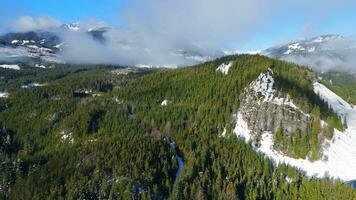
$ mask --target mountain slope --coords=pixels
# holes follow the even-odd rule
[[[294,104],[304,112],[312,115],[312,110],[317,106],[320,111],[320,119],[339,122],[340,120],[313,91],[313,81],[315,74],[306,68],[260,56],[244,56],[226,57],[196,66],[178,69],[162,69],[139,74],[132,72],[126,74],[113,72],[112,68],[89,69],[76,71],[53,81],[49,80],[47,85],[42,87],[13,89],[9,92],[9,96],[0,100],[1,142],[0,154],[2,161],[0,173],[1,181],[1,198],[53,198],[154,199],[322,199],[353,199],[356,194],[348,185],[332,180],[311,178],[289,166],[283,165],[274,165],[272,161],[256,151],[252,146],[236,138],[233,130],[236,125],[235,115],[241,107],[241,95],[260,75],[272,70],[275,83],[275,89],[284,94],[289,94]],[[184,169],[179,168],[178,158],[184,158]],[[176,145],[175,150],[171,148],[173,141]],[[338,128],[339,124],[329,124]]]
[[[314,91],[323,98],[339,115],[350,126],[343,132],[335,130],[334,135],[331,140],[325,140],[322,146],[321,150],[323,154],[323,159],[315,161],[307,159],[298,159],[292,158],[275,149],[274,144],[277,136],[269,131],[264,131],[261,136],[260,146],[256,147],[257,150],[265,154],[272,159],[276,161],[276,163],[286,163],[301,169],[305,171],[309,176],[326,177],[341,179],[347,181],[356,179],[356,175],[354,170],[356,166],[355,164],[356,158],[355,154],[356,150],[356,130],[355,126],[356,122],[356,110],[351,106],[323,85],[319,83],[314,83]],[[237,123],[242,124],[247,123],[242,119],[240,118]],[[250,140],[251,134],[247,135],[243,135],[246,140]],[[235,129],[236,134],[241,135],[241,129]],[[249,127],[245,127],[252,133]]]

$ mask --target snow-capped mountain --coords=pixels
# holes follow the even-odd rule
[[[329,71],[349,71],[354,69],[354,56],[356,52],[356,40],[350,38],[346,38],[340,35],[325,35],[307,39],[293,42],[283,45],[274,47],[264,50],[261,54],[268,56],[277,58],[293,62],[300,64],[309,66],[315,70],[322,72]]]
[[[0,36],[0,60],[2,61],[9,62],[35,60],[38,62],[44,62],[59,63],[61,62],[55,54],[60,50],[60,46],[61,42],[59,37],[55,33],[47,32],[28,32],[26,33],[10,33]]]
[[[339,41],[344,39],[344,37],[340,35],[322,35],[324,36],[319,36],[309,39],[302,40],[275,47],[269,48],[262,52],[263,54],[274,57],[281,58],[293,55],[302,56],[306,56],[309,54],[325,53],[327,51],[334,50],[329,48],[328,48],[324,45],[330,42]]]
[[[0,64],[13,64],[19,62],[34,62],[35,64],[42,65],[42,63],[63,63],[66,61],[59,59],[61,58],[57,55],[69,45],[62,36],[61,34],[68,32],[68,34],[72,34],[76,37],[81,37],[83,33],[91,36],[93,40],[105,45],[107,44],[113,48],[116,44],[120,49],[120,45],[126,45],[121,42],[119,37],[117,43],[115,38],[108,39],[105,34],[110,28],[106,27],[92,27],[88,29],[82,27],[77,23],[73,23],[71,24],[66,24],[62,25],[62,29],[57,32],[37,32],[15,33],[10,33],[0,36]],[[224,51],[217,51],[213,53],[203,51],[205,50],[194,48],[196,49],[180,49],[167,53],[175,59],[183,59],[187,65],[192,64],[201,63],[215,59],[224,55]],[[164,65],[160,65],[147,63],[138,63],[137,66],[172,67],[178,66],[178,63],[169,63]],[[76,42],[74,40],[70,42]],[[108,44],[110,40],[111,44]]]
[[[43,63],[63,63],[64,61],[59,58],[57,53],[64,49],[65,43],[60,36],[60,31],[74,31],[76,32],[81,31],[81,27],[79,23],[72,23],[68,24],[63,24],[61,30],[54,30],[53,32],[43,31],[36,31],[20,33],[8,33],[0,36],[0,63],[30,62],[30,61],[40,65]],[[101,42],[105,42],[104,32],[108,31],[106,27],[92,27],[83,32],[90,35],[95,40]]]
[[[63,24],[61,27],[65,30],[75,31],[79,31],[81,27],[79,23],[77,22],[73,23]]]

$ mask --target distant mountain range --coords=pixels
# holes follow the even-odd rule
[[[61,29],[52,32],[46,31],[36,31],[20,33],[8,33],[4,35],[0,36],[0,62],[3,63],[26,62],[32,62],[36,64],[49,63],[63,63],[64,61],[60,59],[57,55],[58,52],[60,52],[65,44],[62,40],[60,36],[59,32],[72,31],[80,31],[85,32],[92,36],[94,40],[101,42],[105,42],[104,32],[105,33],[109,27],[100,27],[88,28],[86,31],[81,28],[79,23],[71,23],[69,24],[62,24]]]
[[[308,39],[298,41],[289,43],[282,45],[266,49],[263,53],[263,54],[274,57],[281,58],[287,57],[290,56],[306,56],[312,54],[325,53],[326,51],[330,51],[333,49],[327,48],[326,49],[325,44],[331,42],[344,40],[344,37],[340,35],[322,35],[324,36],[319,36]]]
[[[20,33],[9,33],[0,36],[0,64],[14,63],[23,62],[36,64],[57,63],[64,63],[65,61],[61,59],[58,55],[68,44],[61,38],[61,34],[68,32],[88,33],[94,40],[103,44],[107,43],[107,38],[105,35],[110,28],[105,26],[91,27],[83,27],[78,23],[71,23],[69,24],[63,24],[59,30],[54,30],[53,32],[45,31],[36,31]],[[171,55],[184,58],[191,63],[201,63],[224,55],[223,51],[216,52],[213,56],[203,54],[205,53],[193,50],[180,49],[171,52]],[[166,67],[169,65],[159,66],[143,63],[136,65],[142,67]],[[123,41],[117,41],[117,45],[121,45]],[[177,66],[174,62],[168,67]]]
[[[83,27],[78,23],[72,23],[68,24],[63,24],[60,29],[52,32],[43,31],[20,33],[10,33],[0,36],[0,64],[19,62],[26,62],[31,61],[35,64],[52,63],[65,63],[59,58],[58,54],[67,45],[60,36],[60,33],[71,32],[84,32],[91,36],[94,40],[104,44],[108,42],[105,34],[111,28],[106,26],[88,27]],[[320,71],[326,71],[341,66],[340,69],[348,69],[350,64],[349,61],[353,56],[356,51],[356,42],[348,40],[340,35],[323,35],[307,39],[293,42],[269,48],[263,51],[253,52],[260,54],[309,66]],[[172,55],[180,57],[192,63],[202,63],[226,55],[233,54],[223,50],[218,51],[212,55],[196,50],[179,49],[170,53]],[[136,66],[153,67],[152,65],[145,63],[141,63]],[[245,52],[236,52],[234,54],[241,54]],[[122,44],[118,40],[117,45]],[[177,66],[174,62],[171,66]],[[250,54],[250,52],[245,53]]]
[[[323,72],[328,71],[353,71],[355,62],[354,56],[356,52],[356,41],[352,39],[346,38],[340,35],[324,35],[288,43],[287,44],[274,47],[265,50],[261,54],[271,57],[273,57],[293,62],[300,64],[309,66],[315,70]]]

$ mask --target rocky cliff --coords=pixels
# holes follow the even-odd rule
[[[288,95],[276,90],[274,86],[273,72],[270,68],[267,72],[262,74],[246,88],[240,97],[240,103],[239,112],[242,116],[244,121],[247,122],[249,128],[254,135],[267,131],[274,133],[277,129],[279,127],[283,128],[284,132],[289,133],[294,133],[297,129],[303,132],[309,131],[311,127],[311,116],[302,112],[293,102]]]

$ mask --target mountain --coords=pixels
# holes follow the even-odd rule
[[[241,55],[224,57],[194,66],[176,69],[157,69],[121,68],[110,66],[71,66],[63,65],[55,68],[40,70],[33,69],[21,70],[1,69],[0,90],[3,94],[0,100],[0,164],[0,199],[54,198],[77,199],[285,199],[352,199],[356,197],[356,192],[347,183],[355,177],[354,135],[354,108],[319,82],[318,74],[305,67],[259,55]],[[38,83],[30,87],[20,87],[27,83]]]
[[[135,42],[131,43],[127,42],[120,37],[112,38],[108,38],[108,32],[112,29],[104,25],[90,26],[77,23],[70,23],[61,25],[60,29],[53,30],[53,32],[43,31],[37,31],[22,33],[8,33],[4,35],[0,35],[0,64],[35,63],[32,65],[42,65],[46,66],[52,63],[66,63],[58,54],[65,48],[70,48],[69,44],[66,43],[65,38],[73,36],[74,40],[70,42],[76,42],[76,37],[83,37],[82,33],[86,33],[95,41],[108,46],[109,49],[137,49],[142,49],[135,46]],[[167,54],[174,63],[161,64],[147,63],[136,63],[136,66],[155,67],[176,67],[182,63],[186,63],[190,65],[209,61],[225,55],[224,51],[212,51],[195,46],[192,46],[182,49],[173,50]],[[151,49],[145,47],[143,53],[149,56]]]
[[[339,41],[344,39],[344,37],[340,35],[321,35],[323,36],[319,36],[309,39],[301,40],[293,42],[283,45],[269,48],[265,50],[262,54],[278,58],[284,58],[290,56],[308,56],[314,54],[326,54],[330,51],[332,51],[332,49],[324,47],[326,46],[324,45],[330,42]]]
[[[9,33],[0,36],[0,63],[33,63],[33,65],[49,65],[52,63],[63,63],[65,62],[58,57],[58,53],[63,50],[65,43],[60,36],[62,34],[57,31],[52,32],[44,31],[31,32],[19,33]],[[91,36],[95,40],[104,43],[105,39],[104,35],[108,28],[106,27],[93,27],[83,31]],[[62,24],[62,31],[72,31],[77,32],[82,30],[79,23],[73,23],[69,24]]]
[[[57,58],[56,54],[60,49],[61,44],[60,39],[56,34],[49,32],[29,32],[25,33],[10,33],[0,36],[0,60],[3,60],[9,62],[36,60],[39,62],[50,62],[60,63],[61,61]]]
[[[69,24],[64,24],[60,27],[62,27],[62,29],[72,31],[79,31],[81,28],[79,23],[67,23]]]
[[[291,42],[287,44],[274,47],[264,50],[261,54],[271,57],[289,61],[308,66],[321,73],[319,75],[322,80],[323,84],[328,86],[333,91],[349,102],[355,104],[356,102],[356,94],[355,90],[356,86],[356,75],[354,60],[354,56],[356,52],[356,41],[352,39],[344,37],[340,35],[325,35],[323,36],[318,36],[313,38]]]
[[[315,70],[322,72],[334,71],[343,72],[355,72],[354,65],[354,60],[353,58],[356,51],[356,41],[351,38],[346,38],[340,35],[323,35],[312,38],[293,42],[287,44],[274,47],[264,50],[261,54],[268,56],[285,60],[312,67]]]

